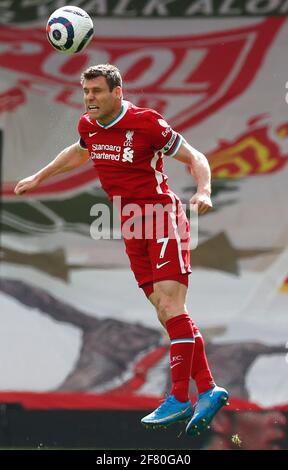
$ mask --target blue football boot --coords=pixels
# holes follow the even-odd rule
[[[190,400],[186,402],[180,402],[171,394],[158,408],[151,413],[141,419],[141,423],[146,427],[156,428],[159,427],[165,427],[176,422],[189,420],[191,417],[193,412]]]
[[[195,406],[193,415],[186,428],[186,432],[189,436],[193,436],[198,435],[202,432],[209,427],[209,425],[218,411],[225,405],[227,405],[228,400],[229,396],[228,392],[224,388],[218,387],[216,384],[212,389],[200,394],[196,403]]]

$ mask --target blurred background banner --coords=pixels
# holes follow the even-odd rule
[[[54,51],[46,40],[45,23],[53,10],[66,3],[58,1],[11,2],[0,4],[0,146],[2,185],[2,200],[0,371],[0,401],[5,404],[18,403],[30,409],[148,410],[154,407],[169,388],[169,343],[150,305],[137,287],[120,239],[92,240],[89,230],[94,219],[90,209],[98,202],[109,204],[90,162],[76,171],[55,177],[27,196],[16,197],[12,190],[18,180],[35,172],[50,161],[62,148],[78,140],[77,121],[83,110],[82,93],[79,81],[82,70],[92,64],[111,62],[120,67],[124,81],[124,97],[140,106],[156,108],[193,146],[206,153],[212,169],[214,210],[199,219],[199,246],[191,252],[193,270],[187,302],[189,312],[203,332],[216,382],[230,390],[233,419],[251,430],[259,418],[258,428],[270,422],[283,425],[288,406],[287,316],[288,312],[288,215],[287,207],[288,143],[287,1],[132,1],[68,1],[86,10],[94,19],[95,36],[88,48],[79,55],[69,56]],[[196,188],[185,166],[167,159],[166,169],[171,187],[186,204]],[[215,436],[228,436],[232,427],[219,418],[214,427]],[[259,443],[257,448],[270,448],[268,441]],[[229,411],[220,413],[228,420]]]
[[[119,19],[124,18],[172,18],[215,17],[260,16],[270,15],[285,16],[288,12],[287,0],[177,0],[73,0],[73,5],[83,8],[92,16],[103,18],[107,17]],[[22,23],[27,21],[38,20],[45,20],[55,9],[68,4],[65,0],[4,0],[0,6],[1,19],[2,23],[18,22]]]

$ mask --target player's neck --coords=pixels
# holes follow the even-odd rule
[[[97,120],[101,125],[105,126],[109,124],[113,121],[117,119],[118,116],[122,113],[123,109],[123,101],[121,100],[117,105],[113,111],[112,113],[105,117]]]

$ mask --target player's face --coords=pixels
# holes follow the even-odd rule
[[[85,108],[88,114],[91,119],[99,120],[101,123],[105,124],[109,122],[119,113],[121,106],[122,90],[120,86],[116,87],[111,91],[110,90],[105,77],[101,76],[90,80],[84,80],[83,87]]]

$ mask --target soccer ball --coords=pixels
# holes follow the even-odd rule
[[[82,51],[90,42],[94,34],[92,18],[81,8],[73,6],[65,6],[54,11],[47,21],[46,32],[48,40],[52,46],[54,48],[60,52],[68,54],[76,53]]]

